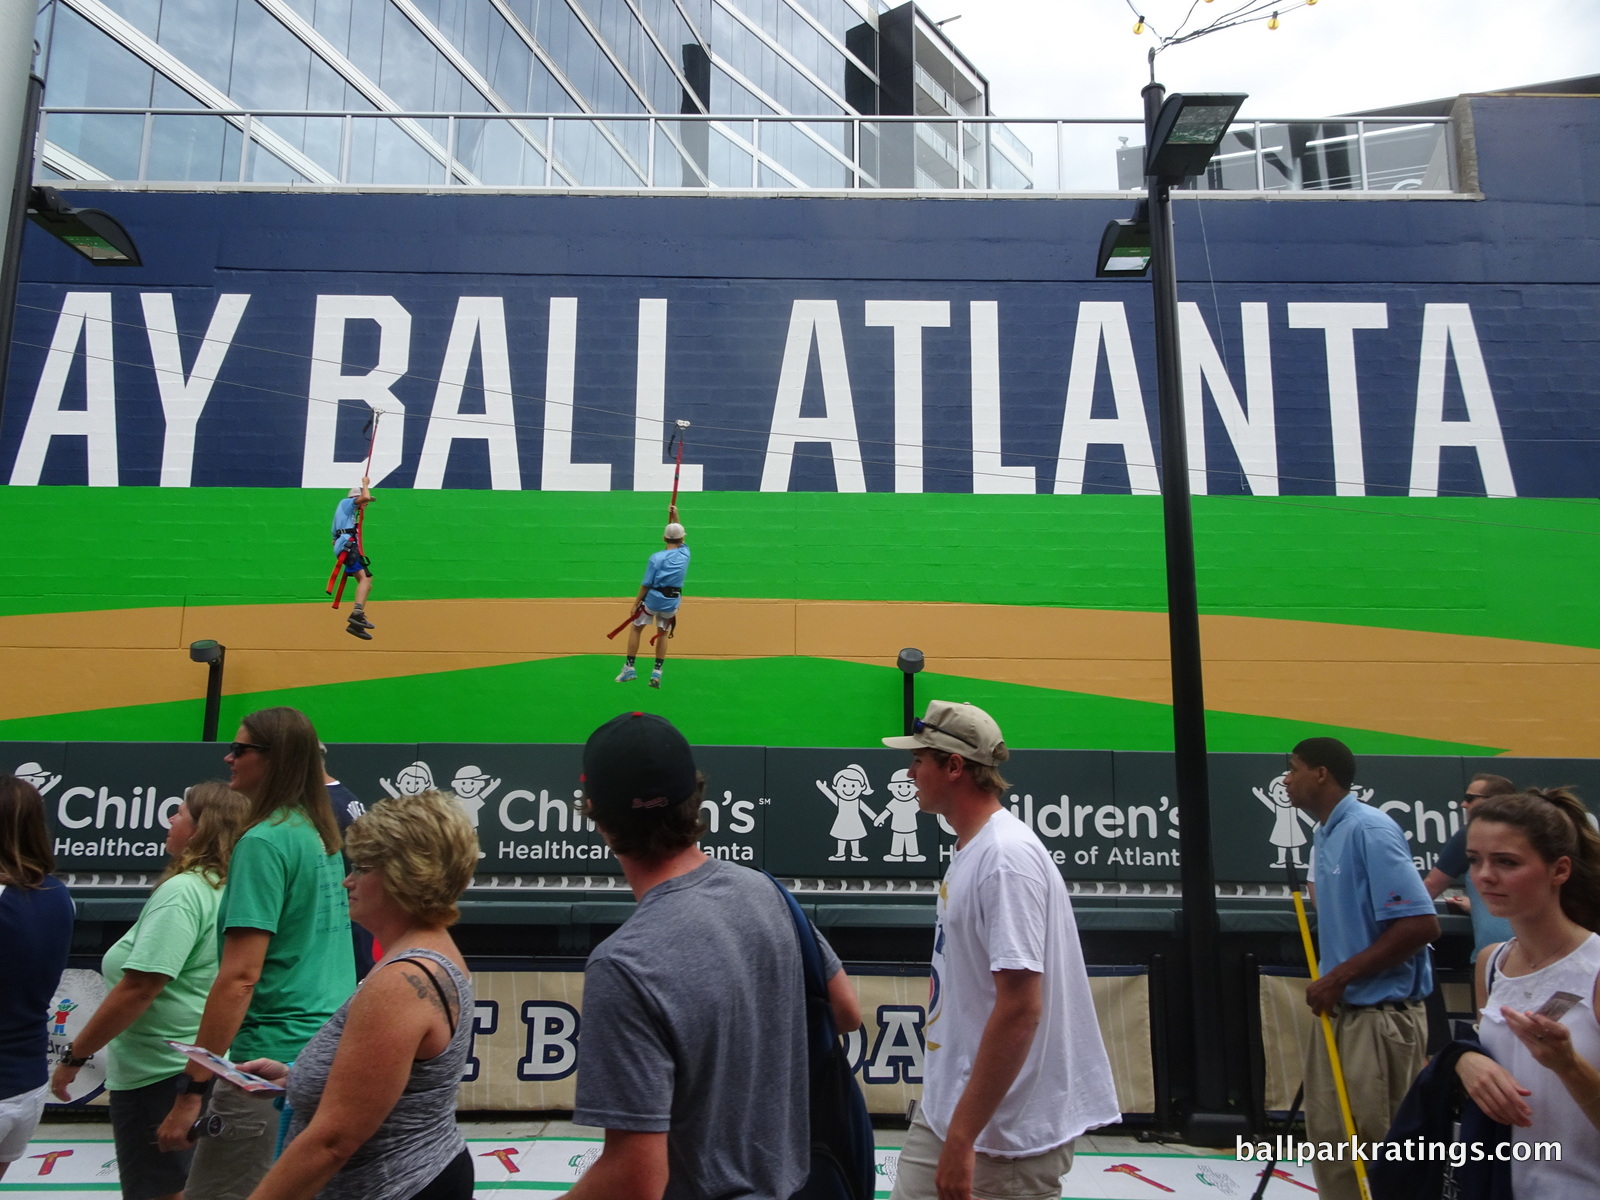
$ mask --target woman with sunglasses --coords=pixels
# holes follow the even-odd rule
[[[101,1048],[107,1048],[106,1078],[120,1184],[124,1200],[175,1200],[183,1191],[192,1155],[191,1151],[162,1152],[156,1144],[156,1131],[170,1108],[187,1061],[168,1041],[194,1042],[205,1001],[218,970],[217,917],[231,853],[242,832],[250,801],[221,782],[207,782],[190,787],[171,820],[165,844],[171,861],[129,932],[105,953],[101,969],[112,989],[65,1051],[50,1080],[53,1093],[61,1102],[72,1100],[69,1089],[81,1069]]]
[[[1477,963],[1476,997],[1481,1011],[1480,1037],[1487,1054],[1465,1053],[1455,1069],[1471,1099],[1492,1119],[1512,1126],[1515,1142],[1560,1142],[1560,1161],[1511,1161],[1513,1195],[1548,1200],[1589,1200],[1600,1191],[1600,1024],[1595,1017],[1600,991],[1600,842],[1582,802],[1565,789],[1536,790],[1486,798],[1473,805],[1468,827],[1467,850],[1474,886],[1491,913],[1509,920],[1514,938],[1484,951]]]
[[[45,1018],[66,963],[73,929],[73,902],[65,886],[52,875],[55,865],[40,792],[29,782],[14,775],[0,775],[0,945],[6,969],[0,973],[0,1176],[23,1154],[42,1114],[48,1090],[48,1036]]]
[[[218,916],[222,940],[218,974],[207,996],[196,1043],[238,1061],[266,1056],[290,1062],[354,989],[355,977],[348,913],[341,890],[340,838],[327,792],[318,736],[309,719],[295,709],[280,706],[246,716],[225,759],[230,767],[230,786],[248,797],[247,829],[234,850]],[[201,1095],[211,1075],[192,1062],[177,1086],[178,1095],[157,1136],[162,1150],[182,1150],[200,1136],[185,1192],[187,1200],[235,1200],[248,1194],[266,1173],[276,1147],[278,1116],[271,1094],[248,1093],[221,1079],[213,1083],[202,1119]]]
[[[378,802],[348,828],[346,849],[352,867],[345,881],[351,916],[389,949],[355,993],[306,1045],[292,1069],[266,1058],[241,1064],[247,1070],[286,1083],[292,1116],[286,1149],[251,1197],[256,1200],[470,1200],[475,1174],[454,1117],[456,1094],[470,1047],[474,1002],[466,965],[447,928],[458,918],[457,899],[471,881],[478,862],[478,836],[454,795],[430,791]]]

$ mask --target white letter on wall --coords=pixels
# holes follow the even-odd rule
[[[191,484],[197,425],[250,298],[248,294],[220,294],[205,335],[195,355],[192,374],[185,378],[172,293],[145,293],[140,295],[165,423],[161,473],[161,487],[187,487]]]
[[[1386,303],[1289,303],[1288,308],[1290,328],[1322,328],[1325,334],[1336,495],[1361,496],[1366,494],[1353,330],[1388,328]]]
[[[666,337],[668,300],[642,297],[639,302],[637,350],[633,483],[633,491],[671,491],[673,471],[672,464],[663,462],[663,450],[666,443],[665,408]],[[686,491],[700,491],[703,485],[703,467],[698,464],[684,464],[679,489]]]
[[[1159,494],[1159,480],[1123,302],[1082,302],[1080,306],[1070,370],[1055,484],[1055,494],[1081,494],[1088,449],[1094,445],[1121,445],[1123,453],[1132,494]],[[1101,341],[1104,341],[1116,416],[1109,418],[1091,417]]]
[[[366,459],[338,462],[334,457],[339,412],[344,402],[355,401],[392,419],[387,423],[379,422],[372,449],[371,477],[376,484],[399,466],[402,460],[404,409],[390,389],[408,370],[411,315],[391,296],[318,295],[315,317],[307,412],[302,487],[349,487],[358,482]],[[343,372],[346,326],[352,320],[373,320],[379,327],[377,364],[366,374],[348,375]]]
[[[1204,496],[1208,491],[1204,417],[1204,391],[1207,386],[1252,495],[1279,495],[1274,401],[1267,304],[1247,302],[1240,305],[1246,400],[1242,406],[1197,304],[1186,302],[1180,305],[1180,336],[1184,365],[1184,392],[1191,491]]]
[[[118,486],[118,472],[112,312],[109,292],[67,292],[61,310],[10,478],[11,485],[37,486],[50,444],[53,437],[85,437],[87,445],[87,483],[91,486]],[[84,347],[85,409],[65,411],[60,407],[81,335]]]
[[[800,442],[821,442],[830,444],[837,492],[862,492],[866,490],[837,301],[794,300],[760,487],[760,491],[787,492],[795,445]],[[823,392],[825,416],[805,419],[800,413],[813,340],[816,344]]]
[[[922,493],[923,489],[923,394],[922,329],[950,326],[950,307],[947,301],[869,301],[865,305],[865,324],[869,327],[889,327],[893,329],[894,381],[894,428],[895,492],[900,493]]]
[[[418,489],[441,489],[452,446],[457,440],[481,440],[487,443],[492,489],[497,490],[520,490],[521,478],[512,395],[504,301],[499,297],[460,297],[443,361],[414,485]],[[461,403],[474,344],[479,345],[484,414],[462,414]]]
[[[1414,496],[1437,496],[1441,449],[1445,446],[1466,446],[1475,450],[1487,496],[1514,497],[1516,493],[1498,415],[1469,304],[1425,304],[1417,393],[1416,420],[1409,492]],[[1444,420],[1446,361],[1452,348],[1468,418],[1464,422]]]
[[[577,299],[568,297],[552,297],[550,303],[541,480],[540,489],[547,491],[610,491],[611,466],[603,463],[574,463],[571,458],[574,409],[577,318]]]
[[[1035,468],[1031,466],[1006,466],[1002,464],[998,307],[996,301],[972,301],[970,305],[973,494],[1034,494],[1036,490]]]

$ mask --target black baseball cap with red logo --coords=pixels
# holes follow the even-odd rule
[[[698,781],[691,749],[683,736],[666,718],[642,712],[629,712],[619,715],[598,728],[586,742],[582,759],[584,793],[597,815],[665,813],[694,794]]]

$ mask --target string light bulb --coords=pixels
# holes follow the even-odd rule
[[[1274,12],[1268,21],[1267,26],[1269,30],[1277,30],[1280,24],[1277,12]]]
[[[1137,16],[1136,23],[1133,27],[1132,32],[1136,35],[1141,35],[1145,29],[1143,15]]]

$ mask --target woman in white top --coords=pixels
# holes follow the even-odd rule
[[[1466,846],[1473,881],[1491,913],[1509,920],[1515,937],[1481,952],[1477,964],[1476,995],[1480,1010],[1480,1037],[1488,1055],[1468,1053],[1458,1061],[1457,1072],[1469,1095],[1491,1118],[1514,1127],[1515,1142],[1560,1142],[1560,1161],[1512,1160],[1513,1194],[1542,1200],[1590,1200],[1600,1192],[1600,1026],[1596,1016],[1600,962],[1600,841],[1581,802],[1567,790],[1551,789],[1485,799],[1473,807]]]

